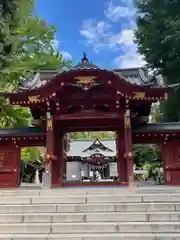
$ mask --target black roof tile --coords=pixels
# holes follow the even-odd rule
[[[133,130],[133,132],[137,133],[144,132],[176,132],[180,131],[180,122],[173,122],[171,123],[152,123],[144,125],[138,128]],[[34,127],[28,127],[24,128],[16,128],[18,129],[12,128],[0,129],[0,137],[19,136],[36,136],[36,135],[40,136],[44,136],[44,133],[42,129]]]

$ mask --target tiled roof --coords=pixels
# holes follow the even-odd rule
[[[146,69],[144,68],[134,68],[130,69],[116,69],[111,71],[119,77],[122,78],[127,82],[133,84],[144,86],[163,87],[165,87],[163,80],[161,76],[157,76],[155,77],[151,75],[148,75]],[[46,84],[57,75],[62,74],[55,70],[49,70],[44,71],[40,71],[39,73],[36,73],[32,76],[24,80],[22,84],[21,89],[33,89],[38,88]],[[70,69],[70,71],[85,70],[91,70],[100,69],[96,65],[92,64],[87,64],[82,66],[82,64],[77,64],[74,68]],[[106,69],[101,69],[103,70],[105,70]]]
[[[90,148],[89,150],[89,147],[93,145],[95,141],[93,140],[84,139],[82,140],[71,140],[70,143],[70,149],[67,155],[70,157],[76,156],[79,157],[84,157],[84,158],[92,156],[94,154],[101,154],[108,157],[115,157],[116,155],[116,143],[115,139],[113,140],[104,139],[99,141],[106,147],[102,148],[99,144],[94,148]],[[180,122],[175,122],[177,123],[163,123],[147,124],[136,129],[132,131],[138,133],[144,132],[151,133],[157,132],[156,133],[166,132],[167,133],[180,132]],[[26,127],[28,128],[6,129],[0,129],[0,139],[6,137],[11,137],[38,136],[45,136],[45,134],[41,129],[34,127]]]
[[[156,87],[165,87],[163,79],[160,75],[156,74],[149,74],[148,71],[147,67],[136,68],[132,68],[116,69],[108,70],[100,68],[96,65],[90,62],[89,61],[85,53],[84,52],[81,62],[75,66],[69,69],[65,69],[60,73],[58,71],[50,69],[51,70],[43,70],[39,72],[41,73],[36,73],[32,76],[24,80],[21,89],[34,89],[46,84],[49,81],[51,81],[51,78],[57,75],[66,72],[72,71],[87,70],[87,71],[92,70],[96,70],[112,72],[129,83],[139,85],[151,86]]]
[[[170,122],[168,123],[151,123],[143,125],[132,131],[138,133],[143,132],[180,132],[180,122]],[[0,128],[0,137],[17,136],[33,136],[31,135],[38,136],[44,136],[45,134],[40,128],[34,127],[27,127],[25,128]],[[74,147],[74,148],[78,147],[75,145],[80,143],[77,142],[81,141],[81,145],[82,151],[88,148],[94,143],[94,140],[89,140],[85,139],[87,140],[78,140],[73,141]],[[115,150],[115,145],[113,144],[111,140],[102,140],[101,143],[105,145],[105,146],[113,151]]]
[[[94,142],[94,140],[71,140],[70,145],[70,149],[67,155],[70,157],[71,156],[75,156],[88,157],[96,153],[97,153],[101,154],[105,156],[114,157],[116,154],[116,144],[115,140],[101,140],[102,144],[106,146],[113,151],[103,151],[103,150],[98,148],[88,151],[84,152],[84,150],[90,147]]]
[[[5,137],[22,136],[34,136],[32,135],[36,136],[38,135],[39,136],[43,136],[45,135],[40,128],[32,127],[27,127],[25,128],[8,128],[0,129],[0,137]]]
[[[153,123],[144,125],[139,128],[136,129],[135,132],[157,132],[155,131],[160,132],[180,132],[180,122],[167,122],[165,123]]]

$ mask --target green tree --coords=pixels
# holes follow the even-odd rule
[[[8,87],[8,90],[17,90],[24,77],[27,77],[36,71],[44,69],[52,69],[62,70],[62,68],[69,67],[71,63],[69,61],[65,61],[61,53],[57,52],[53,44],[55,34],[57,30],[54,26],[46,24],[44,21],[37,17],[33,17],[29,16],[27,20],[16,29],[16,35],[18,36],[19,40],[17,44],[16,49],[12,52],[11,57],[10,63],[7,67],[3,68],[0,81],[2,87]]]
[[[163,75],[166,84],[171,84],[180,83],[180,74],[179,72],[180,60],[180,0],[136,0],[136,3],[138,10],[136,40],[140,53],[144,55],[147,62],[151,68],[156,69]],[[174,94],[170,95],[169,100],[161,104],[161,107],[164,118],[167,121],[179,121],[180,117],[180,106],[178,103],[180,99],[180,88],[178,88]]]
[[[15,32],[17,27],[23,22],[31,10],[33,6],[33,1],[28,0],[30,1],[24,0],[26,1],[20,0],[0,0],[0,52],[0,69],[8,65],[11,58],[11,55],[16,48],[17,44],[17,36]]]
[[[25,162],[36,162],[43,163],[44,159],[44,148],[40,147],[25,147],[27,148],[22,148],[21,153],[21,159]]]
[[[1,91],[14,91],[18,90],[19,86],[25,77],[29,77],[31,75],[36,71],[43,69],[55,69],[59,70],[65,67],[69,67],[71,63],[64,60],[62,55],[55,49],[53,44],[54,38],[56,31],[55,27],[47,24],[42,20],[40,18],[29,15],[32,6],[27,4],[26,9],[26,16],[21,14],[22,10],[23,9],[19,9],[16,13],[17,17],[22,17],[23,21],[19,20],[19,24],[13,25],[13,34],[9,37],[15,36],[16,42],[13,37],[10,40],[16,43],[16,47],[11,49],[11,51],[7,54],[4,50],[3,54],[8,58],[8,64],[1,66],[0,85]],[[0,115],[0,127],[21,127],[27,125],[29,119],[31,115],[28,109],[16,108],[6,104],[4,99],[0,99],[0,106],[1,110]],[[22,6],[24,7],[26,1],[15,1],[17,7],[17,2],[19,3],[19,7]],[[11,18],[7,18],[6,20],[11,26]]]
[[[62,70],[62,68],[69,67],[71,63],[64,60],[62,55],[55,48],[53,43],[54,41],[55,34],[57,30],[54,26],[48,24],[38,17],[32,15],[33,5],[34,1],[30,0],[0,0],[0,54],[0,68],[1,72],[0,77],[0,87],[1,91],[18,91],[19,87],[23,80],[33,74],[33,73],[42,69],[53,69]],[[5,100],[1,97],[0,102],[0,128],[15,127],[22,127],[27,126],[31,115],[29,109],[14,107],[7,104]],[[39,158],[40,154],[39,148],[27,148],[22,151],[22,159],[27,161]]]
[[[133,149],[134,155],[134,163],[136,164],[137,168],[142,168],[146,165],[148,164],[152,166],[153,167],[155,167],[161,163],[161,155],[160,150],[158,146],[153,144],[135,144]]]
[[[154,104],[153,104],[151,108],[150,118],[150,122],[153,123],[161,122],[162,118],[162,115],[159,102]]]
[[[94,140],[98,138],[98,139],[102,140],[101,139],[103,140],[104,139],[114,139],[115,137],[115,133],[110,131],[103,131],[105,132],[99,131],[96,131],[92,132],[75,132],[70,134],[70,137],[73,139],[90,139]]]

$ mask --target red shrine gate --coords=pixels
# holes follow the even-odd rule
[[[180,185],[179,149],[180,123],[175,123],[149,124],[148,119],[150,112],[151,104],[160,100],[167,100],[169,92],[174,90],[171,86],[160,86],[154,76],[149,76],[145,68],[137,69],[124,69],[109,71],[99,68],[95,65],[89,63],[85,55],[81,63],[69,70],[53,76],[44,83],[47,78],[47,71],[43,76],[36,75],[36,81],[29,81],[20,92],[8,93],[0,93],[4,98],[8,99],[10,104],[30,108],[34,121],[34,127],[21,129],[0,129],[1,163],[0,182],[0,186],[8,186],[10,187],[19,185],[19,168],[20,170],[19,151],[20,147],[25,146],[46,146],[46,170],[51,176],[50,182],[52,187],[61,186],[65,186],[66,164],[66,152],[67,144],[66,133],[77,131],[116,131],[118,180],[110,184],[121,185],[130,185],[133,180],[133,156],[132,147],[133,143],[156,143],[162,145],[162,156],[164,161],[165,179],[167,184]],[[9,164],[9,154],[14,156]],[[8,170],[5,176],[6,169]]]

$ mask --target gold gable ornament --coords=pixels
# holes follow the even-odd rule
[[[134,92],[134,97],[133,98],[138,100],[146,98],[145,97],[145,92]]]
[[[36,103],[40,102],[40,98],[39,100],[40,95],[35,95],[37,96],[28,96],[28,99],[30,103]]]
[[[74,78],[78,80],[77,83],[82,84],[88,84],[94,82],[96,81],[94,80],[98,77],[92,76],[79,76]]]

